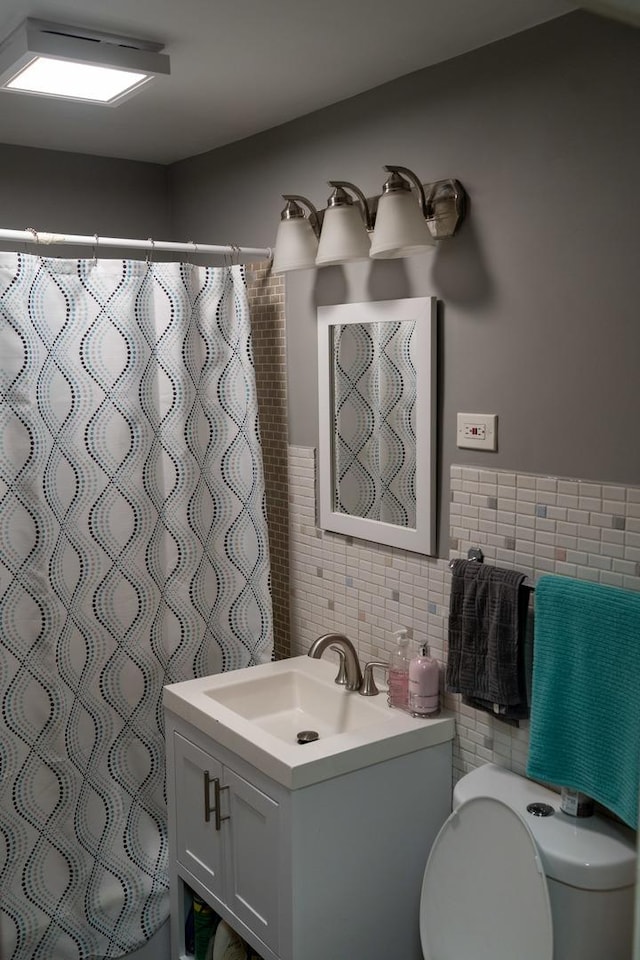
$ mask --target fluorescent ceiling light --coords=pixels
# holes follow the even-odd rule
[[[160,54],[163,45],[68,26],[27,19],[0,46],[0,90],[113,105],[121,102],[158,74],[170,73],[168,56]]]
[[[111,68],[39,57],[6,84],[8,89],[40,94],[48,96],[86,100],[108,103],[150,78],[147,74],[124,71]]]

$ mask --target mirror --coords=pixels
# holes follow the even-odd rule
[[[435,331],[436,298],[409,299],[328,306],[318,308],[320,526],[325,529],[425,554],[435,553]]]
[[[416,523],[415,474],[416,470],[415,418],[416,408],[415,319],[392,322],[336,324],[329,328],[329,353],[332,370],[334,431],[333,438],[333,492],[334,508],[337,512],[412,528]]]

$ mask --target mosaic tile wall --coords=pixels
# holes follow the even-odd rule
[[[447,651],[447,626],[451,576],[447,560],[433,559],[316,529],[314,450],[290,446],[289,453],[291,587],[292,591],[292,655],[304,654],[317,635],[330,629],[346,633],[357,647],[361,660],[388,659],[394,648],[392,632],[404,626],[417,642],[427,637],[432,653],[445,667]],[[451,473],[451,534],[449,558],[466,557],[468,547],[480,546],[488,562],[520,570],[533,579],[547,572],[640,590],[640,488],[452,466]],[[454,779],[484,762],[493,761],[521,773],[525,771],[528,746],[528,722],[516,729],[462,704],[460,695],[445,694],[444,706],[455,714]]]
[[[289,657],[290,643],[289,550],[289,499],[287,477],[287,439],[286,340],[284,305],[284,277],[269,275],[268,262],[248,265],[246,273],[252,321],[252,335],[263,453],[271,565],[271,582],[274,622],[274,658]]]

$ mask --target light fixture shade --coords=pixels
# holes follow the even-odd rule
[[[272,269],[272,273],[278,273],[315,267],[318,241],[308,218],[304,217],[297,217],[292,219],[285,219],[280,221],[277,232]]]
[[[421,208],[413,191],[406,190],[382,195],[379,201],[374,232],[372,237],[370,255],[374,259],[394,259],[422,253],[436,246]]]
[[[316,265],[323,266],[352,262],[368,259],[370,247],[369,236],[361,213],[357,205],[347,204],[341,206],[329,207],[325,212],[316,261]]]

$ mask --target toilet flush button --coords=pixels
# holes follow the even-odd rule
[[[536,817],[546,817],[551,816],[555,813],[553,806],[542,802],[535,802],[527,805],[527,812]]]

